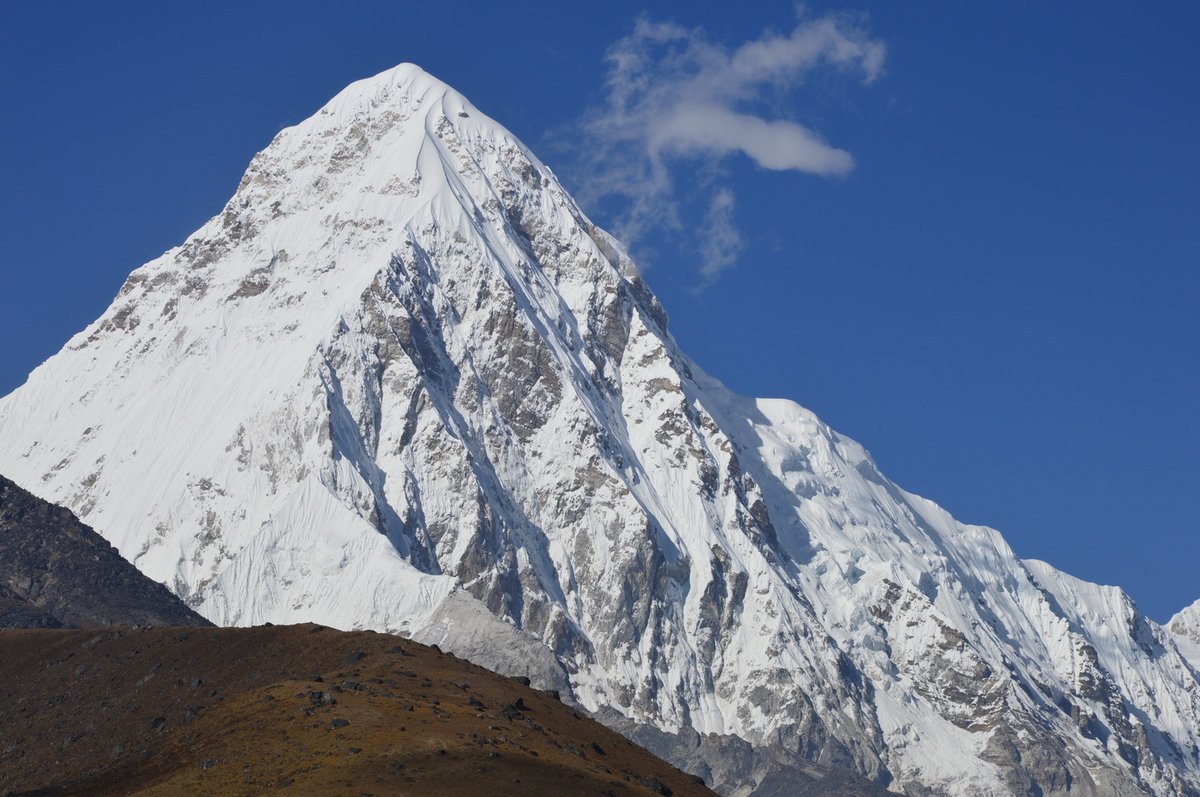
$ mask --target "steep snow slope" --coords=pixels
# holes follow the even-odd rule
[[[995,530],[959,524],[942,509],[889,483],[864,450],[791,402],[736,397],[683,356],[667,329],[665,315],[618,243],[586,219],[549,170],[507,132],[447,86],[410,64],[346,88],[311,119],[283,131],[254,160],[226,209],[182,244],[133,273],[110,308],[0,404],[0,471],[80,514],[141,568],[219,624],[309,621],[455,639],[534,637],[553,654],[577,701],[663,728],[732,735],[857,770],[911,794],[1200,794],[1200,683],[1170,635],[1144,618],[1119,590],[1084,584],[1040,564],[1020,562]],[[530,656],[531,675],[553,680],[545,662]],[[510,628],[482,621],[481,605]]]

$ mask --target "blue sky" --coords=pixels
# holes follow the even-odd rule
[[[1020,555],[1047,560],[1082,578],[1125,586],[1149,615],[1161,620],[1200,595],[1200,531],[1194,499],[1200,479],[1200,276],[1200,158],[1197,154],[1200,53],[1192,41],[1200,16],[1193,4],[898,3],[810,4],[802,21],[788,2],[659,4],[609,3],[583,14],[571,4],[484,4],[444,9],[397,3],[56,3],[11,1],[0,5],[0,278],[0,392],[6,392],[104,309],[129,271],[175,244],[221,208],[250,158],[280,127],[304,119],[347,82],[413,60],[451,84],[528,143],[584,198],[597,221],[634,233],[633,249],[670,314],[676,339],[703,367],[742,393],[793,398],[866,446],[893,480],[946,506],[962,520],[999,527]],[[853,160],[853,168],[767,168],[770,153],[741,151],[724,140],[678,141],[659,158],[667,179],[611,193],[612,166],[645,157],[646,129],[662,129],[655,102],[769,30],[782,37],[833,12],[855,12],[838,24],[886,52],[874,69],[862,57],[794,69],[790,82],[754,82],[720,98],[726,109],[767,124],[799,125]],[[641,128],[612,128],[610,52],[630,45],[638,18],[680,25],[672,60],[650,47],[642,77],[665,91],[650,97]],[[612,152],[597,152],[615,129],[629,134]]]

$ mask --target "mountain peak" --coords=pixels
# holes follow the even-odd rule
[[[353,103],[360,102],[365,98],[369,101],[383,101],[380,92],[398,91],[404,94],[421,97],[431,95],[453,95],[465,103],[465,99],[450,86],[415,63],[403,62],[371,76],[354,81],[341,90],[325,105],[323,109],[349,102]]]
[[[492,120],[483,118],[466,98],[446,83],[412,63],[403,63],[370,77],[355,81],[339,92],[312,116],[295,127],[300,128],[312,127],[321,130],[348,125],[360,120],[364,114],[383,113],[389,110],[407,115],[422,110],[425,118],[440,116],[449,119],[475,119],[471,126],[477,129],[482,125],[503,133],[503,128]]]

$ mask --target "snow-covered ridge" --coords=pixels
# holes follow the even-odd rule
[[[1200,677],[1180,652],[1181,638],[1141,616],[1123,592],[1078,581],[1040,562],[1021,562],[995,530],[960,524],[941,508],[890,483],[862,448],[792,402],[736,397],[684,356],[667,329],[665,315],[618,242],[591,224],[547,168],[497,123],[420,68],[404,65],[351,85],[308,120],[283,131],[253,161],[227,207],[183,244],[133,272],[111,307],[0,404],[0,472],[78,513],[140,567],[219,623],[314,621],[457,640],[482,656],[488,637],[513,650],[534,639],[549,655],[527,657],[538,678],[569,683],[574,699],[671,730],[689,726],[852,766],[900,791],[959,794],[1200,794]]]
[[[1175,641],[1179,649],[1195,668],[1200,672],[1200,599],[1179,612],[1167,623],[1167,627],[1175,636]]]

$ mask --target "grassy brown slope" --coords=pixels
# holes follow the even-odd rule
[[[93,630],[21,630],[0,632],[0,793],[11,795],[247,795],[251,794],[378,795],[712,795],[702,784],[546,694],[419,644],[368,632],[345,633],[313,625],[240,629],[184,628]]]

